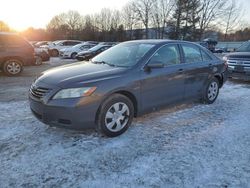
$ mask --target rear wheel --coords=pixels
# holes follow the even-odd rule
[[[133,104],[130,99],[123,95],[119,94],[115,94],[111,96],[101,105],[98,117],[97,125],[99,130],[104,134],[107,136],[112,137],[118,136],[125,132],[127,130],[131,123],[133,119],[134,115],[134,108]]]
[[[51,51],[51,56],[54,57],[55,57],[59,56],[59,54],[58,50],[54,49]]]
[[[210,80],[207,85],[205,91],[204,95],[203,100],[205,103],[210,104],[215,103],[213,102],[217,99],[219,92],[219,83],[218,79],[214,78]]]
[[[4,73],[9,76],[14,76],[19,75],[22,71],[22,62],[20,60],[16,59],[12,59],[8,60],[4,63],[3,68]]]

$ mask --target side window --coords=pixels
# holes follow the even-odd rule
[[[68,41],[66,41],[60,44],[64,45],[62,46],[68,46]]]
[[[162,47],[152,56],[152,57],[149,62],[149,64],[158,63],[163,63],[165,65],[169,65],[180,64],[180,57],[178,47],[177,45],[167,45]]]
[[[89,47],[87,46],[81,46],[80,49],[83,50],[87,49]]]
[[[212,59],[205,51],[201,49],[200,51],[201,51],[203,61],[211,61]]]
[[[73,46],[79,44],[80,44],[80,42],[74,41],[70,41],[69,40],[68,45]]]
[[[192,63],[201,62],[203,61],[202,58],[200,50],[198,47],[188,44],[182,44],[182,46],[183,50],[186,63]]]
[[[4,40],[2,41],[4,45],[11,47],[20,47],[26,45],[27,42],[22,38],[18,36],[14,35],[10,36],[12,35],[8,36],[6,36],[2,38]]]

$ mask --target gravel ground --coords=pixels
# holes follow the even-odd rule
[[[22,77],[12,78],[0,76],[0,170],[0,187],[114,187],[198,187],[223,187],[250,187],[250,123],[250,83],[229,81],[223,88],[216,102],[212,105],[192,104],[185,104],[159,111],[136,119],[128,131],[119,137],[115,138],[102,137],[93,131],[87,131],[79,132],[49,127],[37,121],[31,114],[27,100],[27,91],[35,75],[52,66],[62,64],[55,59],[53,63],[47,63],[40,67],[33,67],[27,68]]]

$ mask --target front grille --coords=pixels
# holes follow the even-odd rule
[[[249,72],[250,70],[250,62],[249,60],[241,59],[230,59],[227,61],[228,65],[229,69],[230,69],[235,72],[247,72],[245,71]]]
[[[232,59],[228,60],[228,65],[232,65],[235,66],[235,65],[239,66],[250,67],[250,61],[248,60],[238,60],[240,59],[234,60],[233,59],[231,60]]]
[[[40,99],[44,97],[49,91],[50,89],[42,87],[35,87],[33,84],[30,89],[30,94],[35,98]]]

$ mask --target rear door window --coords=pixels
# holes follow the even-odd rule
[[[189,44],[182,44],[182,48],[184,53],[185,61],[187,63],[193,63],[202,62],[203,60],[200,49],[197,47],[193,45]]]
[[[81,42],[75,41],[68,41],[67,44],[69,46],[73,46],[79,44]]]
[[[27,41],[26,41],[22,38],[20,36],[12,35],[7,35],[3,37],[2,38],[2,44],[6,46],[13,47],[21,47],[25,45],[27,45]]]
[[[201,49],[201,51],[200,49],[203,61],[211,61],[212,59],[205,51]]]

